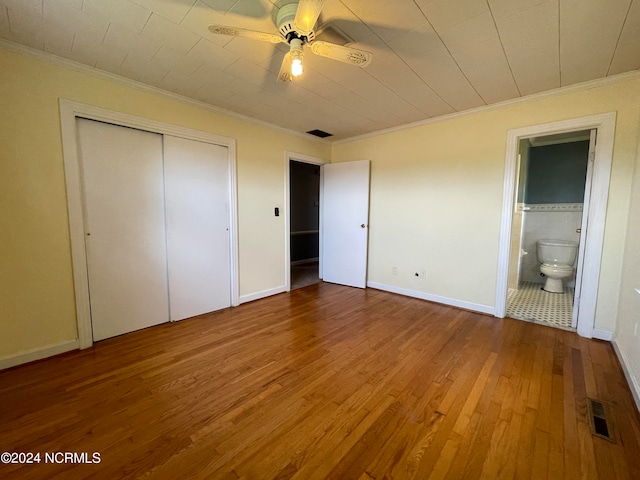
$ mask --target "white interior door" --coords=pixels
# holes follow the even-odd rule
[[[86,244],[93,337],[96,341],[165,322],[169,320],[166,257],[162,136],[144,131],[78,118],[77,127],[83,179]]]
[[[357,161],[323,165],[322,257],[322,277],[324,281],[362,288],[366,287],[368,238],[369,195],[370,161]]]
[[[572,318],[572,327],[576,329],[579,312],[582,284],[582,278],[585,253],[585,241],[587,237],[587,233],[589,214],[589,207],[591,196],[591,190],[594,166],[597,129],[590,130],[590,139],[587,168],[581,224],[576,273]]]
[[[171,321],[175,321],[228,307],[231,303],[229,217],[229,169],[227,147],[165,135],[164,140],[165,181],[167,224],[167,249]]]

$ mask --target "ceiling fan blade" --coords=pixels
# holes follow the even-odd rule
[[[299,2],[294,21],[295,27],[297,32],[303,35],[307,35],[311,33],[319,16],[325,0],[300,0]]]
[[[284,38],[278,35],[243,29],[229,26],[219,25],[210,25],[208,29],[211,33],[231,36],[235,36],[257,40],[272,43],[276,43],[287,42]]]
[[[292,54],[289,51],[284,57],[278,75],[277,82],[286,82],[292,80],[291,67],[292,62],[293,58]]]
[[[314,54],[358,66],[363,67],[367,66],[372,61],[372,54],[365,51],[321,41],[316,41],[311,44],[311,49]]]

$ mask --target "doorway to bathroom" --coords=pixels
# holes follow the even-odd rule
[[[518,155],[520,140],[574,132],[596,130],[597,138],[593,154],[589,153],[588,173],[589,198],[584,200],[584,206],[588,206],[588,213],[584,210],[583,221],[588,223],[588,228],[583,228],[581,233],[578,265],[581,265],[582,276],[575,281],[576,286],[574,298],[573,317],[578,319],[572,323],[579,336],[608,340],[612,340],[612,332],[596,328],[596,307],[605,291],[600,292],[600,275],[604,246],[604,237],[607,215],[607,207],[611,174],[616,120],[616,112],[609,112],[548,123],[511,129],[507,133],[502,208],[496,289],[495,316],[501,318],[506,317],[509,273],[513,250],[513,236],[512,221],[517,207]]]
[[[519,139],[514,209],[511,228],[511,256],[509,264],[508,291],[506,314],[510,317],[544,324],[563,329],[576,329],[584,251],[584,240],[586,234],[592,170],[589,165],[595,151],[596,129],[549,135],[524,138]]]

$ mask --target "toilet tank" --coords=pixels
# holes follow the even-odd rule
[[[551,265],[567,265],[571,266],[575,263],[577,254],[578,246],[578,242],[563,240],[544,239],[537,242],[537,257],[539,262]]]

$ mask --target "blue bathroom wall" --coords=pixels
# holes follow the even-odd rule
[[[524,194],[524,204],[574,203],[583,203],[588,157],[589,141],[574,142],[530,148],[527,168],[526,183]]]

